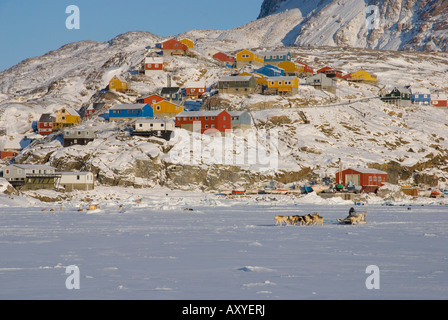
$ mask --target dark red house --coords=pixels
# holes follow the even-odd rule
[[[138,99],[137,98],[136,103],[143,104],[147,104],[151,106],[151,107],[160,102],[166,99],[156,94],[152,94]]]
[[[317,73],[323,73],[327,75],[327,77],[332,78],[343,78],[343,73],[340,71],[333,68],[327,66],[321,69],[317,70]]]
[[[42,114],[38,122],[38,133],[41,135],[48,135],[52,133],[54,125],[55,125],[56,119],[52,114]]]
[[[219,52],[212,56],[214,60],[216,60],[226,64],[233,65],[235,62],[235,58],[226,54],[222,52]]]
[[[212,110],[210,111],[186,111],[179,113],[176,117],[175,126],[179,128],[185,129],[193,132],[197,130],[202,133],[206,132],[211,132],[215,131],[223,133],[227,130],[231,130],[231,117],[229,113],[225,110]]]
[[[437,107],[448,108],[448,100],[446,95],[444,94],[440,94],[436,96],[431,95],[431,105],[435,107]]]
[[[354,169],[350,168],[349,169],[343,170],[340,179],[340,175],[339,171],[336,175],[336,183],[341,184],[345,186],[349,184],[350,182],[354,185],[360,187],[364,189],[374,189],[371,191],[376,191],[380,187],[387,183],[387,179],[388,175],[387,172],[381,171],[376,169],[364,168],[358,168]]]
[[[173,39],[171,39],[162,43],[163,55],[163,56],[184,55],[189,51],[189,47],[181,42],[177,40]]]

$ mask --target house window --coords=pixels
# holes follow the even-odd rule
[[[369,182],[373,181],[372,180],[372,176],[369,176]]]
[[[223,120],[226,120],[226,118],[227,117],[223,116]]]
[[[374,175],[373,179],[376,183],[377,180],[377,177],[375,176]]]
[[[154,67],[157,68],[159,67],[159,64],[155,64]]]
[[[381,182],[382,181],[382,177],[380,177],[382,176],[378,177],[378,181]]]
[[[212,123],[211,128],[215,128],[215,125],[213,124]]]
[[[209,117],[207,116],[206,115],[205,120],[209,120]]]
[[[79,181],[80,180],[80,176],[78,174],[77,176],[77,180]]]
[[[82,132],[78,131],[78,135],[81,135],[81,133]]]
[[[215,120],[215,117],[214,116],[210,117],[213,119],[211,120]]]
[[[157,111],[160,111],[161,109],[160,105],[159,107],[158,105],[156,108]]]
[[[62,116],[62,120],[65,120],[67,118],[63,117]]]
[[[196,117],[196,120],[199,120],[199,117]]]
[[[209,129],[207,128],[209,127],[206,123],[205,128],[205,129]]]
[[[143,124],[139,124],[139,128],[142,128],[143,126]]]
[[[199,92],[202,93],[204,92],[204,89],[199,89]]]

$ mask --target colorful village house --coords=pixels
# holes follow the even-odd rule
[[[72,127],[78,124],[81,120],[79,113],[75,110],[71,108],[67,107],[64,107],[57,111],[56,116],[55,124],[53,130],[58,130],[62,128],[71,127]]]
[[[318,75],[319,73],[323,73],[327,75],[327,77],[332,78],[338,78],[343,79],[343,73],[340,71],[330,67],[327,66],[318,70],[317,71]]]
[[[184,38],[180,40],[181,43],[185,45],[190,49],[194,49],[194,41],[187,38]]]
[[[153,107],[154,117],[173,117],[180,113],[184,111],[184,107],[178,105],[166,100],[164,100],[154,104],[152,107]]]
[[[297,64],[291,61],[284,61],[278,64],[279,69],[280,67],[283,71],[284,69],[284,75],[287,76],[297,76],[305,71],[305,67]]]
[[[331,78],[327,77],[327,75],[323,73],[320,73],[307,78],[306,79],[306,85],[313,86],[315,89],[320,90],[324,90],[331,93],[336,94],[337,82],[334,78]]]
[[[247,95],[255,93],[257,85],[256,80],[254,76],[228,76],[220,79],[218,83],[218,87],[219,93],[227,94],[242,95]]]
[[[100,114],[108,109],[108,105],[107,105],[104,103],[92,103],[85,109],[83,118],[86,119],[90,118],[95,114]]]
[[[363,70],[360,70],[353,73],[351,73],[345,76],[343,76],[343,79],[347,80],[347,81],[364,83],[369,84],[376,84],[379,78],[375,75],[367,72]]]
[[[241,68],[248,65],[260,66],[260,67],[264,65],[264,57],[261,55],[257,53],[248,50],[244,50],[236,54],[236,66],[237,68]]]
[[[448,108],[448,99],[446,94],[439,94],[435,95],[431,95],[431,105],[435,107],[437,107]]]
[[[56,179],[60,178],[60,174],[55,172],[55,168],[47,165],[14,164],[13,164],[3,168],[3,176],[14,188],[24,190],[54,189]]]
[[[96,137],[95,131],[91,129],[84,129],[78,128],[76,129],[68,129],[64,130],[64,147],[69,147],[73,145],[86,145],[90,142],[94,141]]]
[[[431,105],[431,93],[429,89],[423,88],[411,88],[411,102],[416,105],[427,106]]]
[[[293,95],[298,94],[299,85],[299,81],[297,77],[290,77],[292,76],[286,77],[276,77],[268,78],[267,82],[268,84],[267,90],[264,90],[266,94],[289,95]]]
[[[314,69],[310,66],[309,65],[299,61],[297,61],[297,65],[298,64],[301,71],[299,72],[304,73],[307,75],[313,75],[314,73]]]
[[[235,58],[229,55],[222,52],[218,52],[213,55],[212,58],[224,65],[228,65],[233,66],[235,63]]]
[[[173,56],[185,56],[189,50],[189,47],[183,43],[179,41],[174,39],[170,39],[162,43],[163,55],[164,57]]]
[[[210,110],[212,111],[182,112],[176,116],[176,127],[184,129],[193,132],[198,132],[202,133],[206,132],[219,132],[224,133],[228,130],[231,130],[231,117],[229,113],[225,110]]]
[[[129,89],[129,87],[128,83],[121,80],[118,76],[114,76],[109,82],[109,91],[124,93]]]
[[[261,74],[265,76],[270,77],[284,76],[285,74],[285,70],[277,66],[268,64],[260,68],[254,70],[255,73]]]
[[[145,75],[149,76],[162,74],[164,71],[164,59],[161,57],[146,57],[145,60],[144,71],[145,69]]]
[[[261,89],[263,86],[267,86],[267,81],[268,77],[264,75],[260,74],[256,72],[248,73],[250,72],[244,72],[240,74],[237,75],[240,76],[244,76],[249,77],[253,76],[256,80],[257,87],[256,92],[257,93],[261,93]]]
[[[258,52],[258,54],[262,56],[265,65],[277,65],[282,62],[287,61],[291,61],[291,53],[287,51],[266,51],[264,52]]]
[[[2,160],[6,159],[7,160],[12,160],[20,153],[16,151],[7,151],[3,150],[5,151],[0,151],[0,159]]]
[[[166,99],[157,94],[153,94],[151,95],[145,96],[138,99],[136,101],[137,104],[148,104],[152,107],[157,103],[165,100]]]
[[[109,120],[114,122],[121,121],[134,120],[138,118],[150,118],[154,117],[153,109],[150,105],[146,104],[121,104],[113,107],[109,109]]]
[[[393,90],[386,94],[381,96],[380,98],[383,102],[403,107],[407,107],[411,106],[411,92],[409,88],[400,86],[395,86]]]
[[[53,132],[53,128],[55,127],[56,118],[52,114],[46,113],[47,114],[42,114],[38,122],[38,134],[43,135],[49,135]]]
[[[133,136],[150,137],[158,137],[164,139],[168,141],[171,139],[172,134],[175,129],[175,122],[173,119],[169,119],[165,117],[164,119],[154,118],[156,119],[148,118],[135,120],[134,127],[132,134]]]
[[[166,100],[175,104],[179,105],[182,103],[183,99],[182,89],[179,87],[165,87],[161,89],[160,96],[161,96]]]
[[[55,187],[63,189],[66,192],[71,192],[75,190],[85,191],[89,191],[94,190],[95,178],[94,174],[90,172],[58,172],[60,178],[55,180]]]
[[[241,130],[243,131],[251,129],[252,125],[252,119],[250,115],[247,111],[230,111],[228,112],[231,117],[231,126],[232,130]]]
[[[200,98],[207,91],[206,84],[204,81],[190,81],[186,83],[185,82],[184,86],[186,93],[186,98],[189,99],[196,100]]]
[[[362,192],[377,192],[377,190],[387,182],[388,176],[387,172],[381,171],[376,169],[364,168],[349,168],[336,173],[336,183],[346,186],[350,183],[356,187],[360,187]]]

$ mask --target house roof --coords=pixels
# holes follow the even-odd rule
[[[205,88],[206,86],[206,85],[205,81],[189,81],[184,84],[185,89],[186,88]]]
[[[143,118],[145,119],[140,119],[135,121],[135,123],[172,123],[176,122],[174,120],[170,118],[171,119],[167,119],[151,118]]]
[[[250,81],[253,76],[227,76],[222,78],[221,77],[220,81]]]
[[[245,113],[249,113],[246,111],[228,111],[228,113],[232,116],[240,116]]]
[[[196,117],[213,116],[217,116],[226,110],[207,110],[205,111],[185,111],[178,114],[177,117]]]
[[[278,76],[280,77],[275,77],[271,78],[271,77],[266,80],[270,81],[281,81],[294,80],[298,78],[294,76]]]
[[[162,64],[164,63],[164,59],[160,57],[146,57],[145,59],[145,63],[157,63]]]
[[[78,116],[80,116],[78,112],[72,108],[68,107],[63,108],[71,115]]]
[[[161,94],[167,94],[176,93],[180,91],[182,89],[179,87],[164,87],[163,89],[162,87]]]
[[[51,114],[42,114],[39,120],[39,122],[55,122],[56,118]]]
[[[387,174],[387,172],[371,168],[347,168],[354,171],[362,173],[381,174]]]
[[[431,93],[429,89],[425,88],[413,88],[411,87],[410,89],[413,95],[414,94],[426,94],[430,95]]]
[[[435,95],[432,95],[432,100],[437,100],[446,101],[447,99],[447,95],[445,94],[439,94]]]
[[[119,104],[121,105],[116,105],[109,110],[140,110],[144,108],[146,106],[150,106],[147,104]]]
[[[55,169],[54,167],[46,165],[42,165],[26,164],[13,164],[10,166],[14,166],[23,169]]]
[[[92,174],[94,173],[88,172],[57,172],[58,174],[63,175],[87,175]]]
[[[257,54],[264,56],[274,56],[283,55],[287,55],[290,53],[287,51],[263,51],[261,52],[257,52]]]

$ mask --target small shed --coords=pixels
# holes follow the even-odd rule
[[[334,78],[329,78],[326,74],[322,73],[321,73],[314,75],[306,79],[306,84],[312,86],[316,89],[320,90],[324,90],[334,94],[336,94],[336,90],[337,82]]]

